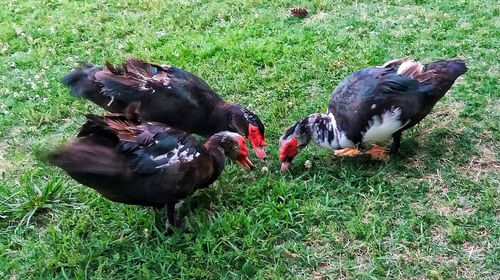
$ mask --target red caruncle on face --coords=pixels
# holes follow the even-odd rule
[[[248,127],[248,138],[252,145],[257,156],[262,159],[266,157],[265,151],[264,151],[263,147],[265,146],[265,140],[264,138],[261,134],[258,127],[251,124],[249,124]]]
[[[280,161],[291,161],[298,153],[298,140],[297,138],[293,138],[291,139],[286,141],[283,145],[280,150]]]
[[[254,164],[250,161],[249,156],[248,158],[249,154],[246,144],[245,138],[241,136],[237,137],[237,141],[239,146],[239,153],[237,159],[237,160],[244,168],[249,170],[250,169],[254,168]]]

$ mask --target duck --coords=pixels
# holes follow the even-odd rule
[[[195,137],[183,131],[155,122],[136,123],[131,121],[123,114],[110,114],[103,116],[88,114],[86,123],[82,126],[74,141],[49,153],[48,161],[66,172],[79,183],[93,189],[109,200],[120,203],[166,209],[166,231],[172,230],[180,224],[176,218],[175,205],[198,190],[209,186],[220,176],[224,168],[226,157],[237,162],[248,170],[255,167],[250,160],[245,138],[237,133],[226,131],[219,132],[209,137],[204,144],[200,144]]]
[[[390,60],[381,66],[375,66],[362,69],[346,77],[336,88],[331,95],[329,102],[327,113],[314,113],[296,122],[283,133],[279,141],[279,157],[282,171],[288,170],[290,164],[300,151],[312,141],[322,147],[328,149],[335,150],[335,155],[342,156],[355,156],[361,154],[369,154],[374,159],[388,159],[388,154],[393,155],[399,152],[402,134],[406,130],[418,124],[430,113],[436,103],[440,100],[456,81],[458,77],[466,73],[467,67],[463,59],[440,60],[424,64],[409,58]],[[392,139],[389,150],[380,145],[387,144]]]
[[[73,96],[85,98],[112,113],[137,114],[143,122],[151,121],[163,123],[191,134],[197,134],[204,137],[208,137],[220,131],[227,131],[236,132],[246,137],[251,143],[258,158],[265,159],[265,128],[259,117],[253,112],[239,104],[225,102],[205,81],[193,74],[174,66],[155,64],[131,57],[126,60],[121,66],[116,66],[106,61],[105,67],[97,66],[87,63],[80,68],[70,72],[62,78],[62,83],[70,87]]]

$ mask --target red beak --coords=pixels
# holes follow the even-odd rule
[[[246,157],[237,161],[247,170],[250,170],[254,168],[254,164],[252,163],[248,157]]]
[[[254,150],[258,158],[263,159],[265,159],[266,158],[266,154],[263,148],[262,147],[258,147],[254,146]]]
[[[282,162],[280,170],[283,171],[288,171],[289,169],[290,162]]]

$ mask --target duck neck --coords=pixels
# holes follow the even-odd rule
[[[216,180],[222,172],[224,168],[225,162],[225,155],[223,149],[220,144],[220,141],[216,139],[211,138],[210,137],[204,145],[208,152],[212,161],[214,167],[213,169],[213,173],[209,181],[209,185],[210,184]]]
[[[347,139],[344,133],[337,124],[336,120],[332,114],[327,114],[317,113],[309,116],[303,120],[303,124],[307,129],[304,130],[308,132],[310,139],[321,147],[329,149],[338,149],[343,148],[352,144]]]
[[[245,137],[248,137],[248,129],[249,123],[248,116],[250,113],[244,108],[241,105],[233,103],[220,103],[217,107],[213,112],[210,117],[209,123],[213,125],[212,126],[217,128],[216,132],[217,131],[226,131],[235,132]]]

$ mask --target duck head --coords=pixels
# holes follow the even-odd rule
[[[221,148],[225,156],[231,159],[236,161],[243,166],[247,170],[254,168],[254,164],[250,161],[249,157],[249,153],[246,144],[245,138],[237,133],[227,131],[223,131],[213,135],[214,136],[210,137],[211,142],[214,141],[215,145]]]
[[[248,138],[253,147],[256,154],[260,159],[266,159],[266,154],[264,150],[265,143],[265,139],[264,134],[265,130],[264,126],[257,115],[245,108],[238,105],[235,105],[232,110],[230,116],[230,127],[235,131]]]
[[[279,143],[279,157],[281,164],[281,171],[285,171],[289,169],[289,165],[298,154],[300,150],[307,146],[311,140],[311,134],[308,117],[297,122],[292,126],[288,129],[285,132],[280,138]]]

